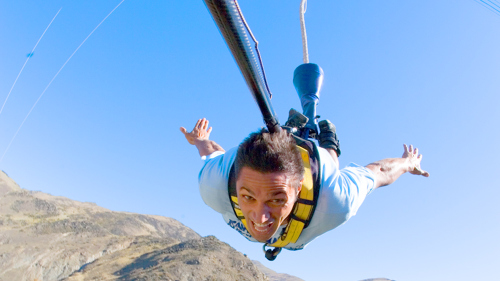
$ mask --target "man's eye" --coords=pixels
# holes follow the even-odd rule
[[[247,195],[243,195],[243,198],[246,200],[251,200],[254,198],[252,197]]]
[[[284,204],[286,200],[284,199],[273,199],[271,202],[275,204]]]

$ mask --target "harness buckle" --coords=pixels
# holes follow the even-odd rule
[[[281,252],[282,248],[280,247],[276,247],[273,249],[268,249],[266,250],[267,243],[263,245],[263,250],[265,254],[265,257],[270,261],[274,261],[277,257],[277,255]]]

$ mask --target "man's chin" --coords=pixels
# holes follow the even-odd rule
[[[272,238],[273,235],[265,236],[259,235],[259,236],[252,234],[251,234],[253,238],[259,242],[263,243],[267,243],[268,240]]]

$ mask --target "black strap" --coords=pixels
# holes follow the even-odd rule
[[[309,205],[314,205],[315,203],[315,202],[310,200],[299,198],[298,198],[296,202],[299,203]]]
[[[297,221],[299,221],[303,223],[304,223],[304,225],[308,224],[308,220],[304,220],[298,217],[293,213],[291,214],[290,215],[291,219],[293,219]]]

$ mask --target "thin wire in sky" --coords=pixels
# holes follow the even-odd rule
[[[0,116],[6,103],[13,89],[17,82],[17,81],[21,74],[27,63],[34,53],[35,50],[37,46],[52,23],[55,19],[61,10],[62,8],[59,9],[59,10],[53,18],[37,42],[32,50],[27,56],[27,58],[19,73],[14,82],[2,106],[0,109]]]
[[[38,98],[20,125],[0,159],[0,163],[2,161],[4,157],[11,145],[20,130],[31,113],[39,101],[55,79],[61,71],[74,55],[85,42],[106,19],[126,0],[122,0],[101,22],[97,25],[83,41],[70,56],[51,80]]]
[[[474,0],[479,3],[485,7],[498,15],[500,15],[500,4],[495,0]]]

